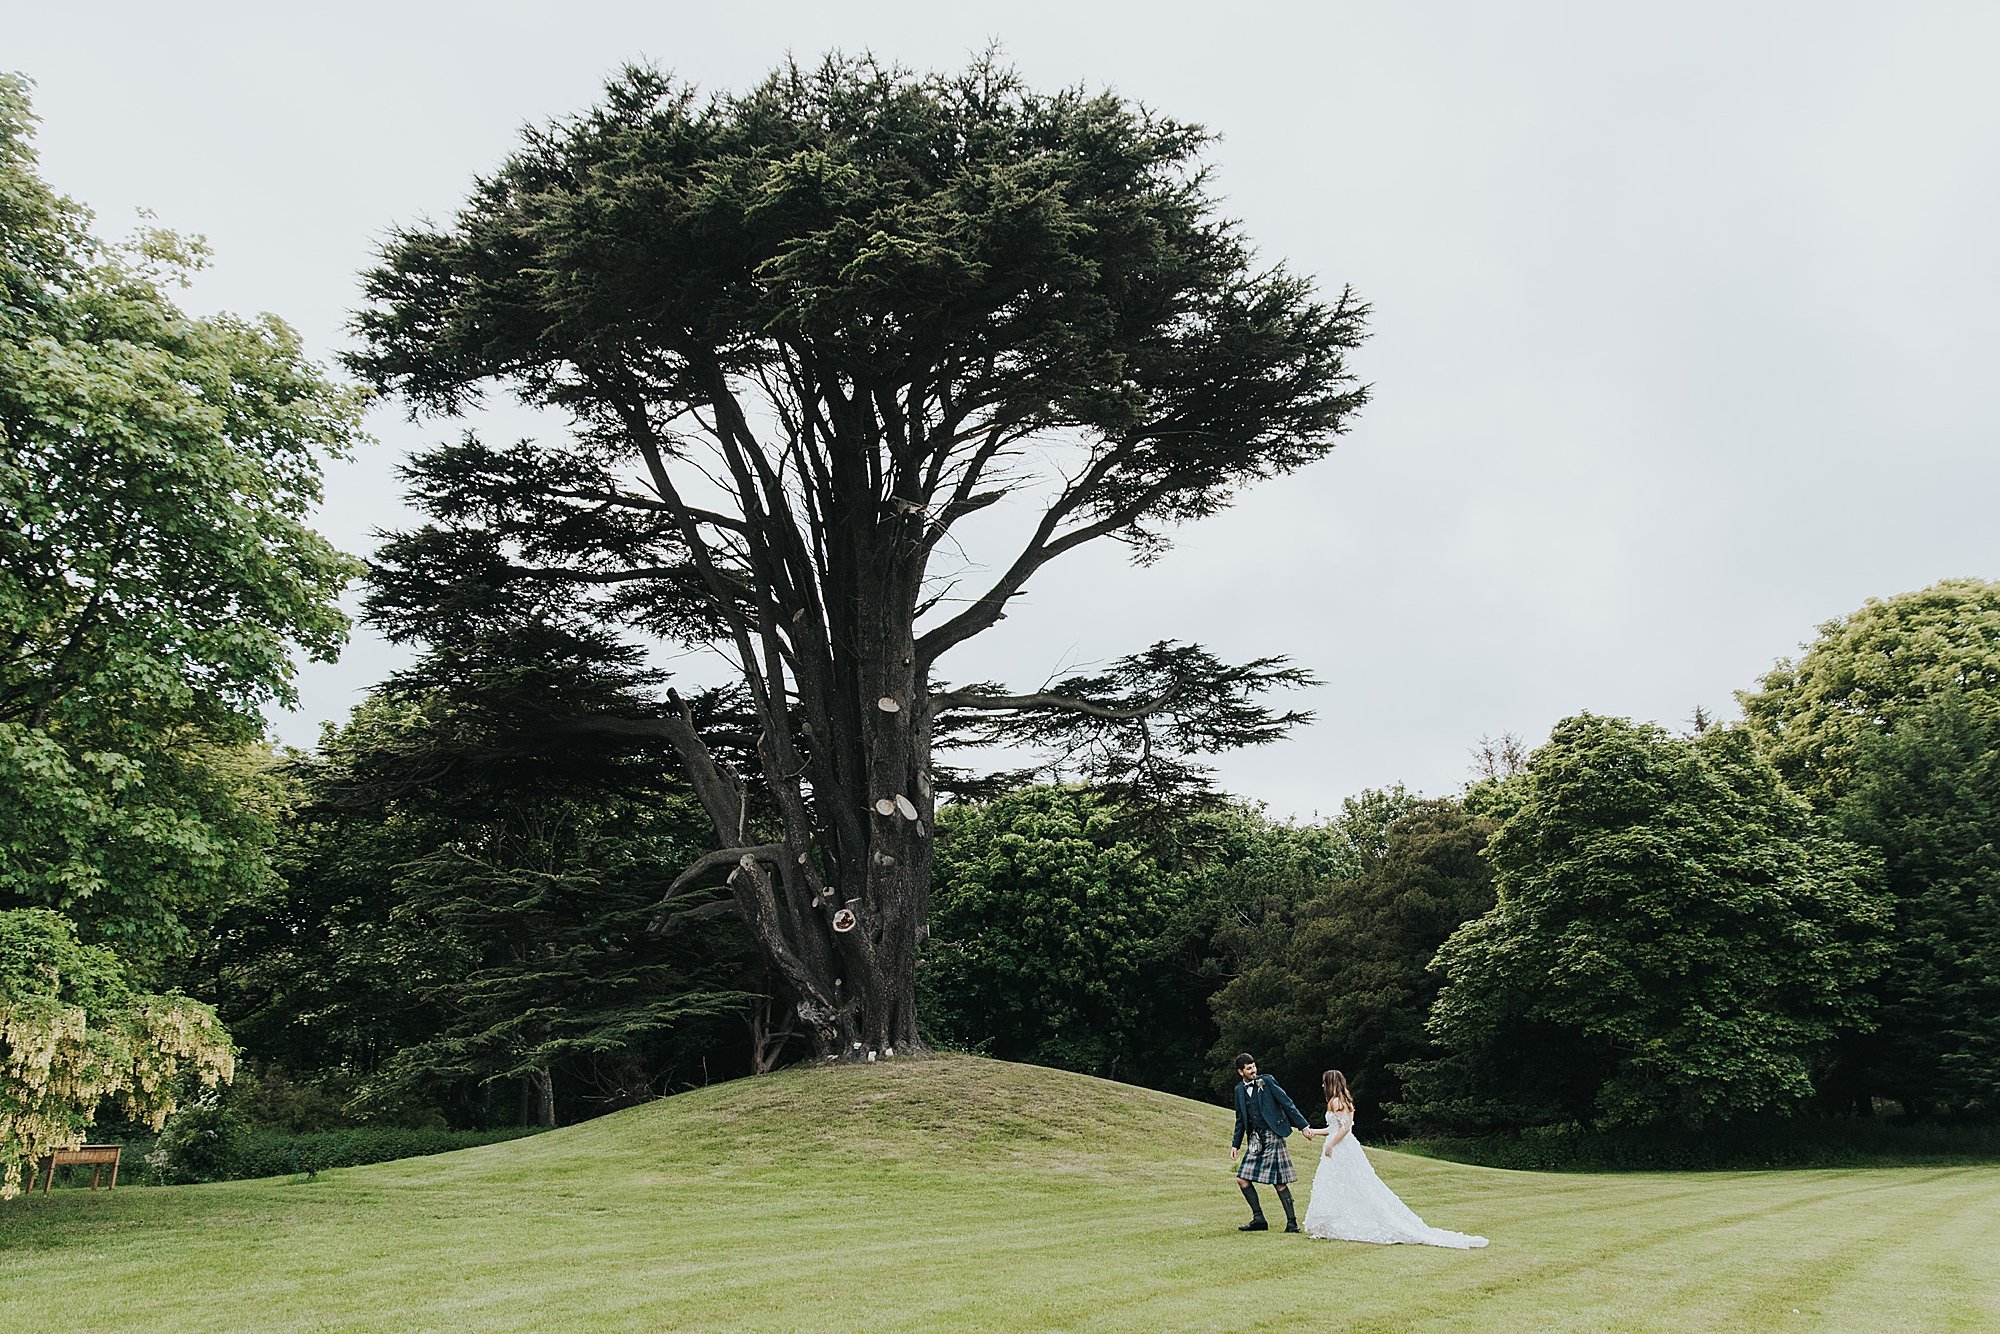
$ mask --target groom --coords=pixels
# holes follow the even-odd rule
[[[1285,1142],[1294,1127],[1305,1130],[1310,1124],[1274,1078],[1260,1075],[1254,1056],[1242,1052],[1234,1062],[1240,1080],[1234,1091],[1235,1127],[1232,1143],[1232,1162],[1248,1140],[1237,1174],[1238,1186],[1253,1212],[1251,1221],[1237,1229],[1244,1232],[1269,1229],[1253,1182],[1262,1182],[1274,1185],[1287,1217],[1286,1233],[1299,1232],[1290,1185],[1298,1178]]]

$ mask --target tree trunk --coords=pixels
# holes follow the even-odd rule
[[[866,757],[867,852],[862,875],[864,915],[872,919],[871,952],[857,959],[863,990],[858,1036],[867,1049],[913,1051],[918,1045],[915,1008],[915,965],[927,914],[931,872],[930,700],[927,682],[919,680],[914,664],[915,585],[902,582],[920,574],[889,560],[879,605],[883,612],[872,626],[865,615],[858,615],[860,750]]]
[[[752,1074],[765,1074],[774,1069],[797,1030],[795,1014],[782,1009],[775,997],[767,996],[752,1008],[748,1021],[751,1034]]]
[[[554,1128],[555,1118],[552,1075],[544,1065],[530,1070],[524,1077],[521,1084],[518,1123],[544,1129]]]
[[[706,750],[684,705],[668,729],[726,850],[704,860],[725,866],[736,907],[807,1026],[819,1056],[918,1049],[914,969],[929,899],[934,798],[930,779],[931,713],[928,685],[916,663],[914,628],[924,561],[909,524],[877,516],[871,500],[835,520],[848,527],[851,540],[835,547],[852,558],[825,571],[820,594],[795,606],[767,605],[757,626],[745,624],[736,638],[761,729],[757,747],[761,782],[775,807],[782,833],[769,843],[753,840],[745,782]],[[791,627],[782,648],[774,625]]]

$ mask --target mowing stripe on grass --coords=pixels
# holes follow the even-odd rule
[[[699,1091],[542,1136],[431,1158],[329,1172],[313,1182],[278,1180],[18,1200],[0,1209],[0,1330],[92,1329],[162,1328],[368,1330],[948,1329],[1286,1329],[1337,1322],[1346,1330],[1978,1329],[2000,1327],[2000,1168],[1972,1168],[1584,1176],[1478,1169],[1371,1149],[1378,1171],[1427,1221],[1492,1237],[1485,1252],[1356,1245],[1233,1231],[1243,1211],[1228,1174],[1229,1111],[1058,1072],[956,1057],[859,1069],[799,1070]]]

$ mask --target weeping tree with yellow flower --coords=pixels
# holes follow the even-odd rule
[[[133,1118],[158,1129],[188,1091],[228,1081],[234,1072],[234,1047],[211,1007],[177,994],[142,994],[130,985],[125,964],[109,948],[81,943],[68,919],[44,908],[0,912],[0,1200],[19,1195],[24,1166],[46,1152],[81,1145],[98,1109],[109,1099]]]

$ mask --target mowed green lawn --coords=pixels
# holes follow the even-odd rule
[[[1227,1172],[1227,1111],[1070,1074],[962,1057],[799,1071],[700,1090],[528,1140],[301,1179],[57,1194],[0,1204],[0,1330],[1026,1329],[1711,1329],[2000,1330],[2000,1167],[1577,1177],[1504,1172],[1376,1152],[1378,1171],[1431,1223],[1490,1236],[1485,1251],[1354,1245],[1233,1231],[1245,1213]]]

